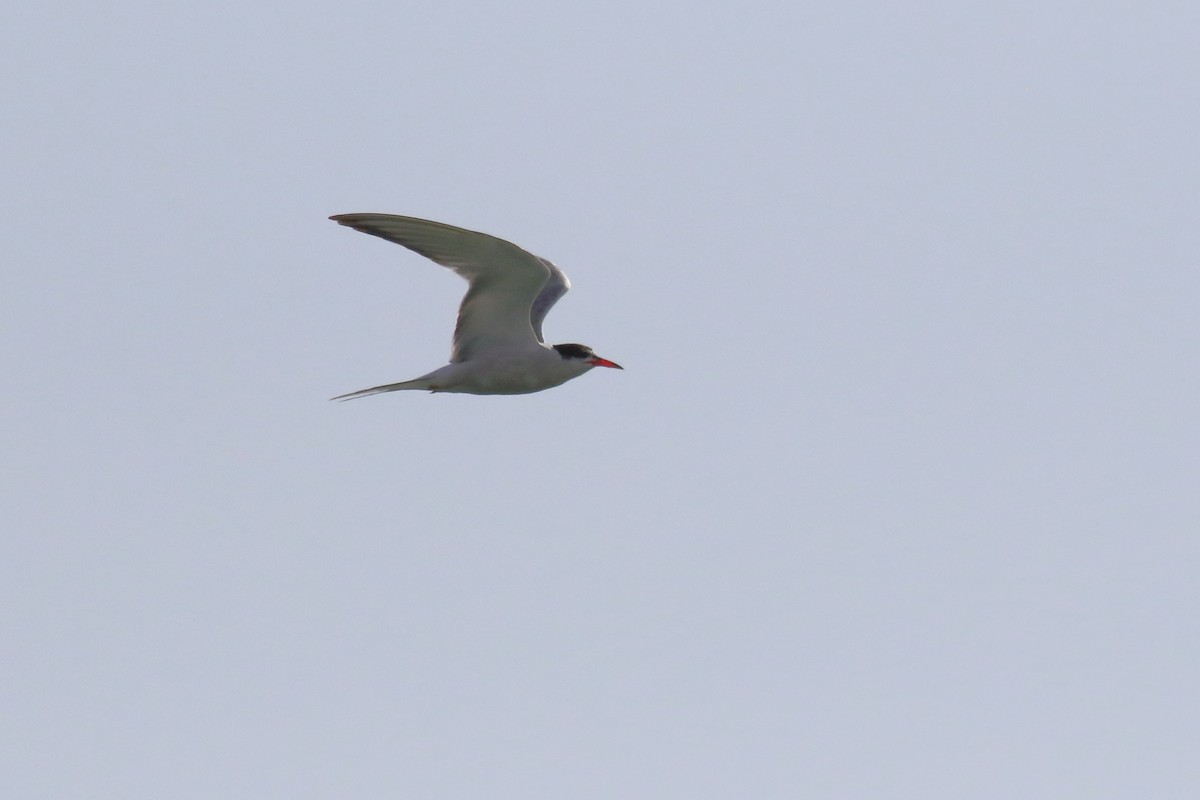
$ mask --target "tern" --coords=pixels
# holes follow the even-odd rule
[[[449,364],[420,377],[352,392],[331,399],[348,400],[398,390],[419,390],[486,395],[532,393],[556,387],[597,367],[624,369],[617,364],[599,356],[588,346],[573,343],[545,345],[541,325],[550,308],[571,288],[568,278],[556,265],[500,238],[436,222],[412,217],[374,213],[337,214],[329,218],[342,225],[401,245],[462,276],[470,284],[459,308]]]

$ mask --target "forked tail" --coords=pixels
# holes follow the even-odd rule
[[[426,376],[408,381],[378,386],[334,397],[330,400],[344,401],[368,396],[381,393],[403,390],[431,390],[431,383]]]

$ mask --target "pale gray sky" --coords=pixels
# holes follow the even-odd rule
[[[470,3],[18,3],[0,25],[3,199],[3,528],[0,583],[1,796],[16,798],[680,798],[1156,798],[1199,797],[1200,322],[1200,10],[1192,3]],[[421,374],[445,362],[461,281],[423,259],[325,220],[356,210],[417,215],[499,235],[563,265],[576,286],[546,321],[548,340],[584,342],[620,364],[539,395],[498,398],[401,393],[336,405],[329,396]]]

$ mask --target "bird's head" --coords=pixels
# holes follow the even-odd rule
[[[598,366],[619,369],[624,369],[620,365],[596,355],[590,347],[579,344],[569,343],[567,344],[558,344],[551,346],[564,360],[583,363],[591,367]]]

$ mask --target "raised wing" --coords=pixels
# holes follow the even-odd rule
[[[330,218],[338,223],[401,245],[455,272],[470,283],[460,307],[450,359],[452,363],[468,360],[488,351],[527,348],[541,341],[541,319],[569,285],[557,268],[509,242],[492,236],[422,219],[386,214],[357,213],[336,215]],[[552,285],[557,285],[556,274],[561,277],[561,288],[555,288],[538,315],[534,307],[536,299],[540,305]]]
[[[548,260],[540,257],[538,259],[550,272],[549,278],[532,304],[531,313],[531,323],[538,340],[544,342],[542,324],[546,315],[555,303],[570,289],[571,285],[565,274],[558,267]]]

